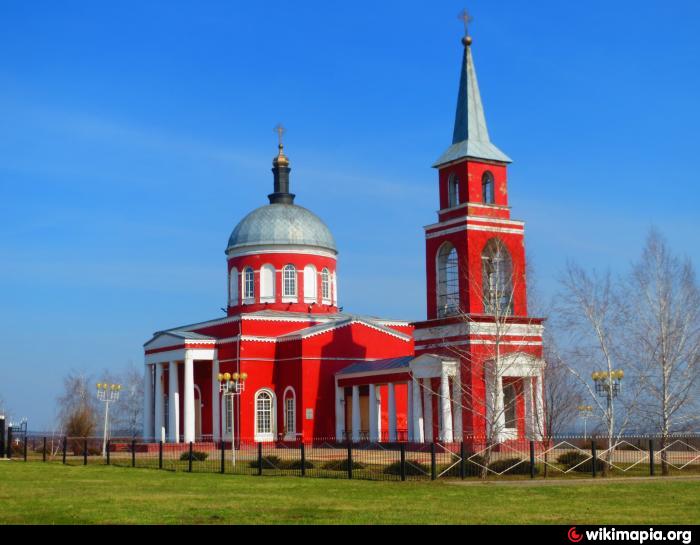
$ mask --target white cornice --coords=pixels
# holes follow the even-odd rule
[[[337,252],[333,252],[329,250],[318,247],[299,245],[260,245],[256,246],[248,246],[240,248],[236,250],[227,250],[226,254],[229,259],[252,255],[279,254],[291,254],[314,255],[333,259],[337,259]]]

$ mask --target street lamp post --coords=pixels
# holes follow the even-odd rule
[[[582,419],[584,424],[584,432],[583,436],[585,440],[587,436],[587,419],[593,415],[593,407],[590,405],[579,405],[577,408]]]
[[[103,439],[102,456],[106,458],[106,447],[108,432],[109,406],[111,402],[115,402],[119,399],[121,388],[120,384],[97,383],[97,398],[105,404],[105,413],[104,424]]]
[[[614,370],[610,371],[596,371],[591,374],[591,377],[595,384],[595,392],[601,397],[605,397],[607,401],[607,408],[609,412],[612,401],[619,393],[621,386],[621,381],[624,376],[624,372],[621,370]]]
[[[218,374],[219,389],[224,399],[224,406],[226,406],[226,398],[230,399],[231,410],[230,414],[231,424],[232,461],[234,468],[236,463],[235,442],[235,423],[234,400],[235,396],[239,396],[245,389],[245,381],[247,378],[247,373],[241,373],[235,372],[232,374],[228,373]]]

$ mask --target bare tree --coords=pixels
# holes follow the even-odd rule
[[[620,304],[619,291],[608,273],[601,275],[594,272],[589,274],[573,262],[569,262],[561,279],[563,291],[558,300],[558,313],[562,330],[568,332],[566,359],[568,370],[578,381],[582,390],[591,401],[596,412],[600,415],[608,447],[602,456],[605,461],[610,462],[621,436],[629,425],[640,394],[640,382],[628,374],[624,387],[618,390],[613,379],[622,366],[625,351],[623,329],[630,318],[625,312],[625,307]],[[607,379],[593,386],[589,377],[594,371]],[[603,474],[607,474],[609,463],[603,465]]]
[[[135,437],[141,434],[142,426],[143,400],[144,390],[143,373],[135,365],[131,364],[119,374],[119,383],[123,385],[119,401],[115,406],[115,428],[127,432],[131,437]]]
[[[64,434],[73,437],[87,437],[93,435],[96,429],[97,409],[91,380],[89,376],[83,372],[71,371],[64,379],[64,391],[58,399],[59,413],[59,419]]]
[[[545,418],[543,424],[543,434],[549,438],[570,431],[579,412],[578,408],[583,399],[580,385],[569,371],[569,367],[560,354],[550,334],[545,338],[544,358],[545,362],[544,381]]]
[[[459,361],[461,410],[483,424],[476,430],[464,430],[471,433],[482,434],[484,465],[488,466],[493,447],[506,440],[518,437],[512,433],[518,427],[517,406],[527,406],[525,427],[540,431],[532,439],[539,439],[544,418],[535,408],[542,405],[542,393],[532,379],[540,374],[542,360],[526,348],[533,332],[541,334],[541,319],[514,316],[514,298],[525,281],[524,271],[514,274],[510,256],[504,244],[498,239],[492,239],[486,247],[482,259],[482,274],[480,279],[473,278],[465,270],[459,278],[456,251],[447,249],[440,257],[438,280],[439,315],[463,324],[462,331],[465,337],[474,336],[479,340],[467,343],[452,343],[443,338],[444,351]],[[470,297],[476,299],[483,312],[475,313],[462,307],[459,286],[469,287]],[[430,385],[422,384],[431,394],[440,397],[442,392]],[[484,467],[482,477],[487,473]]]
[[[661,435],[662,448],[667,445],[669,436],[672,432],[681,430],[699,422],[697,407],[700,384],[700,294],[691,261],[673,255],[663,237],[653,228],[649,233],[640,259],[634,264],[631,273],[624,283],[624,302],[634,319],[628,321],[626,328],[629,364],[634,368],[644,388],[645,402],[639,408],[640,413],[657,427]],[[662,472],[667,474],[666,452],[662,450]]]

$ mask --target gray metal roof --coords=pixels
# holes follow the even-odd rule
[[[311,246],[331,251],[337,253],[336,243],[329,229],[321,219],[309,210],[298,205],[276,203],[260,207],[246,215],[235,228],[229,238],[227,250],[251,246],[270,245],[294,245]]]
[[[510,158],[497,148],[490,140],[471,51],[471,46],[465,44],[453,136],[453,143],[440,157],[433,166],[437,167],[455,160],[467,157],[505,162],[511,162]]]
[[[337,373],[339,375],[343,375],[375,371],[381,371],[404,370],[409,368],[410,361],[415,358],[412,356],[403,356],[405,357],[392,358],[373,361],[368,361],[358,362],[351,364]]]

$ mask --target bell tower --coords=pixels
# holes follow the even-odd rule
[[[436,222],[424,227],[425,236],[427,319],[414,324],[415,354],[436,354],[458,360],[462,400],[463,434],[473,436],[496,435],[499,441],[517,437],[534,436],[542,405],[542,319],[528,317],[524,236],[524,222],[512,219],[508,194],[508,167],[512,160],[491,141],[477,79],[472,50],[472,38],[466,30],[468,18],[465,12],[465,34],[461,41],[463,47],[457,103],[451,144],[432,166],[437,169],[439,209]]]

